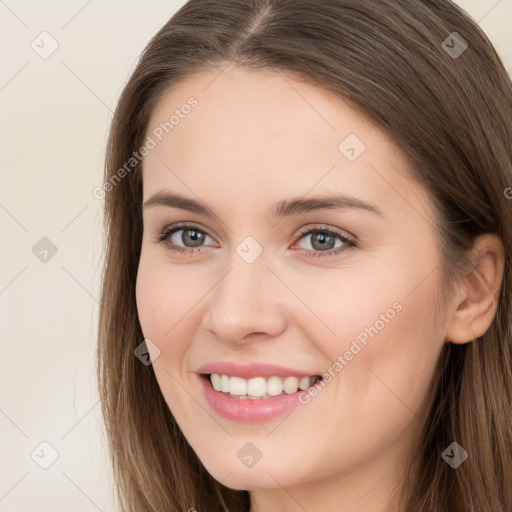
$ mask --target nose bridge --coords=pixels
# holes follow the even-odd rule
[[[265,334],[272,337],[277,335],[284,327],[284,314],[277,298],[275,277],[267,267],[267,260],[263,252],[254,258],[254,249],[242,242],[233,253],[228,262],[228,270],[212,291],[205,320],[207,329],[224,341],[241,342],[247,336],[254,333]]]

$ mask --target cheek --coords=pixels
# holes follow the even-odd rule
[[[137,309],[140,323],[145,337],[155,341],[160,338],[166,323],[163,313],[167,299],[158,278],[159,273],[157,267],[145,264],[145,258],[141,257],[137,276],[136,287],[136,295]]]
[[[187,323],[182,321],[188,310],[187,318],[193,311],[193,306],[200,298],[199,291],[195,292],[196,286],[190,282],[190,274],[183,270],[177,269],[171,272],[169,267],[166,263],[153,255],[145,254],[143,249],[139,265],[136,286],[136,297],[138,314],[142,329],[145,336],[161,343],[165,340],[174,339],[174,333]]]
[[[295,293],[307,296],[310,309],[318,313],[323,325],[328,326],[330,333],[324,328],[321,336],[312,332],[310,315],[303,323],[302,329],[310,334],[311,338],[330,362],[328,371],[332,377],[333,389],[337,389],[339,397],[348,397],[351,411],[359,410],[362,417],[370,417],[372,408],[380,409],[385,418],[386,407],[407,412],[407,407],[415,411],[420,409],[428,391],[444,340],[442,332],[434,326],[433,320],[438,272],[431,272],[436,265],[433,253],[426,259],[402,257],[394,253],[372,268],[368,266],[353,266],[337,278],[338,284],[334,286],[335,280],[315,280],[315,287],[311,287],[311,280],[296,281]]]
[[[309,407],[322,414],[322,403],[329,403],[329,421],[322,422],[322,431],[327,439],[340,439],[339,443],[332,442],[325,450],[322,465],[333,472],[343,459],[348,466],[375,456],[403,436],[414,435],[414,430],[420,426],[426,414],[424,406],[429,392],[435,367],[442,347],[442,338],[432,325],[434,280],[424,283],[412,293],[408,278],[400,280],[397,274],[393,287],[379,287],[377,282],[372,282],[380,289],[373,295],[369,295],[372,285],[353,286],[348,297],[341,293],[335,307],[324,309],[324,319],[336,332],[336,342],[327,343],[324,338],[316,337],[317,345],[331,362],[329,367],[330,381],[317,397],[312,397]],[[318,419],[311,413],[303,418],[301,428],[308,433],[318,430]],[[316,444],[303,448],[314,461],[315,453],[323,444],[320,439]],[[290,451],[296,439],[290,436]],[[286,439],[280,438],[280,443],[287,443]]]
[[[158,356],[151,361],[157,381],[168,404],[173,404],[172,412],[180,418],[180,412],[192,407],[188,395],[182,393],[183,385],[187,363],[186,359],[192,334],[187,330],[194,313],[192,306],[193,302],[197,302],[198,298],[193,296],[193,287],[186,286],[186,280],[180,271],[170,272],[165,262],[160,264],[156,258],[146,258],[143,252],[139,265],[136,286],[136,300],[139,319],[144,337],[152,341],[158,348],[160,352]]]
[[[196,331],[204,313],[201,307],[204,296],[210,286],[205,285],[203,277],[184,266],[170,266],[164,255],[146,252],[143,251],[139,265],[136,286],[136,300],[139,319],[144,337],[151,340],[160,350],[159,357],[154,360],[153,366],[157,379],[164,390],[164,394],[174,394],[186,377],[191,367],[190,355]]]
[[[180,284],[174,280],[170,283],[163,268],[157,263],[141,258],[138,271],[136,286],[136,298],[139,321],[145,339],[151,340],[158,348],[160,352],[158,357],[153,360],[153,367],[158,380],[171,378],[164,371],[171,372],[173,376],[180,378],[180,363],[187,348],[185,344],[187,339],[186,334],[180,331],[187,322],[180,322],[180,318],[185,314],[184,303],[187,299],[183,295],[184,290],[180,288]],[[173,288],[168,288],[172,284]]]
[[[341,378],[335,379],[343,389],[339,396],[349,397],[349,411],[359,411],[360,418],[380,417],[391,424],[400,416],[405,423],[415,414],[420,417],[424,416],[423,406],[429,390],[434,372],[442,347],[443,337],[434,327],[432,320],[434,312],[434,280],[426,282],[411,293],[412,288],[408,279],[399,280],[398,274],[393,286],[381,289],[374,295],[370,295],[370,289],[360,287],[352,296],[347,308],[338,313],[335,327],[340,333],[339,340],[329,354],[331,361],[342,360]]]

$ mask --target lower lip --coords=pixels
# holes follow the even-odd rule
[[[225,418],[232,420],[244,422],[263,422],[278,417],[302,403],[298,399],[299,395],[302,391],[286,395],[280,395],[268,398],[250,399],[245,399],[233,398],[219,391],[216,391],[211,385],[209,377],[201,375],[200,379],[206,399],[211,407],[216,413]]]

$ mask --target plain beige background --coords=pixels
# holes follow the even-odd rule
[[[111,477],[102,438],[101,415],[95,383],[95,353],[101,261],[101,203],[91,191],[101,184],[106,137],[118,96],[146,43],[184,1],[42,1],[0,0],[1,66],[0,70],[1,152],[0,224],[2,231],[2,262],[0,272],[0,307],[2,323],[2,356],[0,360],[0,512],[114,511],[114,503]],[[512,69],[512,0],[459,0],[460,4],[479,22],[499,51],[510,73]]]

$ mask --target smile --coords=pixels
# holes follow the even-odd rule
[[[210,383],[215,390],[233,398],[254,400],[263,399],[284,395],[288,395],[296,393],[300,390],[306,390],[320,380],[320,376],[313,376],[297,377],[293,376],[283,377],[278,376],[262,377],[256,377],[248,379],[236,376],[231,376],[223,374],[213,373],[209,375]]]
[[[300,393],[305,393],[318,382],[322,380],[319,376],[287,377],[274,376],[266,377],[253,377],[249,379],[231,375],[213,374],[199,374],[199,383],[207,403],[213,412],[226,419],[246,423],[257,423],[271,420],[283,415],[304,402],[299,401]]]

